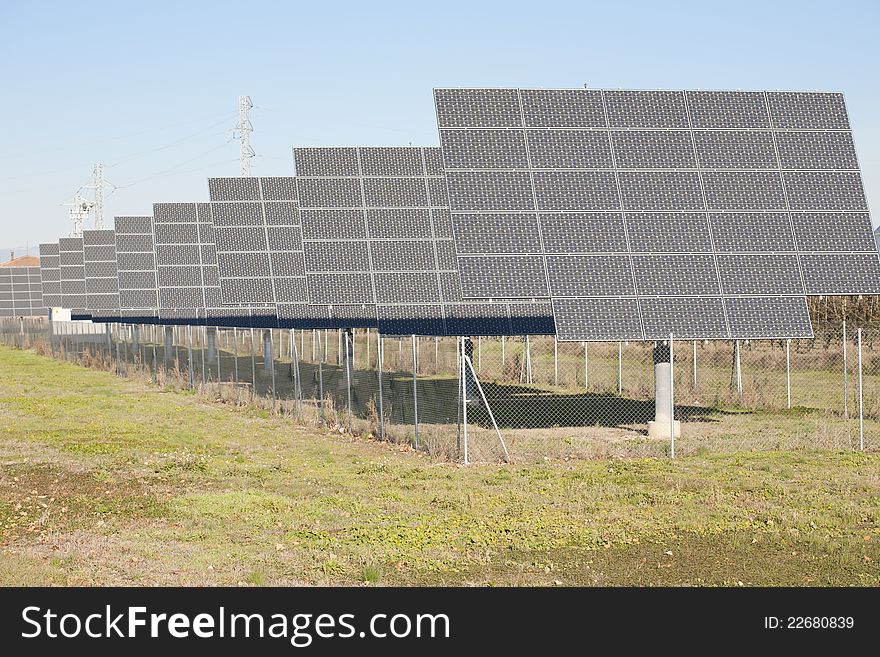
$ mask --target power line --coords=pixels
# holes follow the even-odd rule
[[[123,189],[131,187],[142,182],[169,174],[180,173],[178,169],[211,153],[221,149],[230,143],[232,140],[231,138],[222,144],[213,148],[203,152],[172,167],[133,181],[126,184],[117,185],[115,189]]]
[[[56,152],[71,149],[76,149],[110,141],[117,141],[150,133],[193,123],[202,123],[206,120],[212,120],[220,115],[215,114],[208,118],[190,119],[154,127],[147,128],[143,130],[107,137],[91,139],[89,141],[72,144],[66,144],[62,146],[37,149],[33,149],[29,148],[18,151],[6,152],[0,152],[0,156],[5,157],[15,157],[26,154],[36,154],[50,152]],[[218,122],[226,123],[237,114],[226,112]]]

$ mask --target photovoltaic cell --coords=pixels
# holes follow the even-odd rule
[[[880,284],[877,252],[842,94],[789,92],[436,89],[435,99],[463,297],[530,295],[549,285],[559,337],[575,340],[655,339],[673,333],[696,338],[797,337],[811,334],[803,294],[873,293]],[[761,315],[767,312],[789,314],[772,320]]]

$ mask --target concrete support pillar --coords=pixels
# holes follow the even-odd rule
[[[672,392],[670,352],[668,343],[656,342],[653,353],[655,380],[655,419],[648,422],[648,434],[650,438],[671,439],[670,430],[673,425],[670,418]],[[676,438],[680,437],[681,426],[679,421],[674,421],[674,433]]]
[[[217,329],[214,327],[207,327],[206,330],[207,354],[207,359],[210,363],[216,359],[217,345]]]
[[[163,353],[164,366],[166,370],[170,369],[174,348],[174,331],[173,326],[164,326],[164,355]]]

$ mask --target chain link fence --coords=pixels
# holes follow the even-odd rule
[[[322,426],[406,445],[440,459],[466,463],[671,455],[671,429],[658,422],[661,438],[648,436],[647,422],[670,417],[667,410],[655,408],[654,342],[581,343],[559,342],[550,336],[452,338],[379,336],[375,331],[232,329],[198,326],[100,324],[7,318],[0,321],[0,338],[4,344],[128,376],[143,377],[159,385],[190,389],[232,404],[253,404],[313,426]],[[674,453],[793,448],[876,449],[880,442],[880,330],[853,328],[834,320],[816,322],[814,339],[731,341],[673,340],[672,378],[674,417],[681,425]]]

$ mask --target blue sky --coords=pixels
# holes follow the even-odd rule
[[[208,176],[237,175],[238,142],[231,140],[239,94],[250,94],[256,106],[253,116],[254,175],[291,175],[293,145],[429,145],[438,143],[431,92],[434,86],[517,86],[647,88],[821,89],[845,91],[872,208],[880,201],[880,46],[876,37],[880,3],[873,1],[803,2],[563,2],[548,0],[537,2],[314,2],[94,2],[86,4],[65,2],[4,3],[0,9],[0,57],[3,63],[3,102],[0,111],[0,192],[5,203],[0,224],[0,248],[56,239],[69,231],[65,202],[90,178],[94,162],[105,162],[107,179],[120,187],[106,199],[107,215],[150,214],[152,202],[206,200]]]

